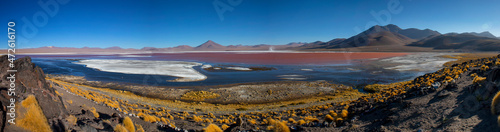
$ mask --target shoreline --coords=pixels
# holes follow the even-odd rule
[[[281,81],[261,82],[242,83],[208,86],[184,86],[180,87],[158,86],[124,84],[109,82],[87,81],[82,76],[47,75],[47,78],[54,79],[70,83],[81,85],[85,85],[98,88],[107,88],[115,90],[122,90],[131,92],[140,96],[169,100],[177,100],[191,102],[198,102],[194,100],[182,98],[183,95],[190,91],[208,91],[220,95],[220,97],[211,99],[204,100],[204,102],[218,104],[237,104],[241,103],[250,104],[265,104],[274,102],[287,101],[298,99],[303,99],[317,95],[327,95],[331,92],[334,92],[337,87],[345,89],[353,89],[352,87],[340,84],[335,84],[324,81],[297,81],[291,80]],[[268,93],[269,90],[273,91],[274,95],[260,94],[263,93]]]
[[[414,52],[410,51],[409,52],[403,51],[314,51],[302,50],[304,51],[298,50],[299,51],[291,50],[276,50],[272,51],[261,50],[257,51],[186,51],[164,52],[152,52],[148,51],[130,52],[126,53],[120,52],[78,52],[39,52],[23,53],[21,52],[16,54],[23,55],[121,55],[142,54],[166,54],[187,53],[419,53],[440,52],[438,51],[430,51],[426,52],[422,51],[418,51]],[[462,53],[460,52],[445,52],[448,53]],[[463,52],[465,53],[469,53],[469,52]],[[491,52],[494,53],[498,53],[496,52]],[[471,52],[470,53],[474,53],[475,52]],[[481,52],[479,53],[483,53],[485,52]]]
[[[248,71],[226,70],[226,67],[238,67],[247,68],[258,67],[254,64],[236,65],[238,64],[216,64],[211,68],[222,68],[219,70],[211,70],[206,67],[210,63],[182,61],[169,61],[147,60],[133,60],[111,59],[102,60],[98,59],[84,59],[76,62],[70,62],[73,64],[85,65],[91,69],[98,69],[105,72],[111,72],[129,74],[137,74],[146,75],[149,73],[156,75],[164,75],[172,77],[165,80],[158,80],[165,84],[160,84],[169,87],[196,87],[196,81],[204,80],[223,75],[227,75],[227,77],[234,75],[243,75],[247,74],[253,76],[260,73],[259,69]],[[243,84],[248,83],[253,83],[276,82],[290,80],[297,80],[297,78],[288,79],[287,75],[291,74],[294,70],[290,70],[290,68],[297,70],[301,75],[299,79],[306,79],[303,81],[310,81],[325,80],[329,81],[334,80],[337,75],[342,75],[343,71],[354,73],[359,76],[374,76],[384,71],[397,77],[397,72],[409,73],[405,78],[416,73],[405,71],[398,71],[389,67],[394,67],[408,65],[414,65],[413,63],[409,64],[403,63],[406,61],[416,61],[409,56],[418,56],[417,60],[425,62],[429,59],[434,59],[439,56],[444,55],[454,55],[452,54],[424,53],[426,54],[408,54],[395,57],[351,60],[350,63],[354,65],[347,69],[342,64],[332,65],[304,66],[296,65],[290,65],[280,69],[286,69],[268,75],[275,76],[274,80],[261,80],[243,81]],[[210,87],[231,84],[242,84],[235,79],[231,80],[227,83],[223,83],[219,84],[212,79],[207,82],[200,82],[200,84],[206,83],[201,87]],[[358,82],[360,78],[346,78],[337,84],[354,84]],[[418,69],[423,67],[413,66],[408,70],[415,70],[424,73],[433,71]],[[325,68],[329,68],[330,66],[338,72],[327,71],[323,71]],[[159,63],[171,64],[179,64],[179,66],[168,66]],[[266,65],[271,69],[275,69],[280,66]],[[93,81],[113,82],[114,80],[95,80]],[[129,83],[135,85],[145,84],[139,82]],[[373,81],[377,80],[362,80],[360,83]],[[397,62],[385,62],[390,59],[399,61]],[[432,69],[437,69],[443,66],[432,66]],[[331,74],[329,77],[320,74]],[[187,82],[177,84],[174,82]],[[150,65],[149,63],[156,63]],[[199,66],[204,67],[200,69]],[[104,66],[101,62],[105,63]],[[392,80],[392,78],[386,78]]]

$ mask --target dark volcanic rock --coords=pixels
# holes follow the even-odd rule
[[[34,95],[37,100],[53,131],[65,131],[65,127],[63,124],[61,119],[67,115],[67,112],[65,108],[61,98],[55,93],[55,89],[51,88],[46,82],[44,73],[41,68],[32,63],[30,57],[26,57],[18,59],[14,61],[14,69],[18,70],[15,74],[16,80],[15,82],[16,86],[15,92],[15,96],[9,96],[7,93],[9,88],[9,81],[7,78],[12,74],[7,72],[9,69],[9,62],[7,56],[0,56],[0,76],[2,77],[0,80],[0,100],[3,106],[5,107],[10,103],[9,100],[11,97],[15,99],[18,103],[30,95]],[[6,127],[15,127],[13,124]],[[0,123],[5,124],[5,121]],[[10,130],[10,128],[5,128]]]

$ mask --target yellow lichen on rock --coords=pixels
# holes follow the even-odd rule
[[[75,126],[77,122],[77,118],[75,116],[71,115],[67,117],[66,120],[69,124],[74,126],[74,124]]]
[[[198,122],[203,121],[203,119],[195,115],[193,115],[192,119],[194,120],[192,121]]]
[[[222,130],[225,130],[229,128],[229,126],[225,124],[224,124],[221,126]]]
[[[205,128],[203,128],[203,131],[206,132],[223,132],[221,128],[220,129],[217,125],[211,124],[210,124]]]
[[[348,111],[346,110],[342,110],[341,115],[342,118],[347,118],[348,116]]]
[[[135,132],[135,128],[134,124],[130,118],[129,117],[125,117],[123,121],[123,124],[126,129],[130,132]]]
[[[34,95],[29,95],[25,100],[21,102],[21,106],[26,110],[22,113],[18,113],[19,117],[15,122],[17,124],[15,125],[30,131],[46,132],[50,132],[52,131],[43,112],[38,103]]]
[[[128,131],[123,125],[119,124],[115,126],[114,131],[115,132],[128,132]]]
[[[190,91],[186,93],[181,96],[181,99],[195,101],[204,101],[206,99],[210,99],[219,97],[221,95],[212,92],[206,91]]]
[[[497,92],[495,96],[493,97],[491,105],[491,110],[492,114],[496,115],[497,114],[496,111],[496,106],[500,101],[500,92]]]
[[[145,132],[143,128],[140,124],[136,124],[137,130],[137,132]]]
[[[331,122],[335,119],[330,115],[326,115],[325,117],[325,121]]]
[[[153,123],[159,121],[160,119],[158,117],[146,114],[143,116],[143,120],[147,122]]]
[[[268,127],[268,129],[270,129],[274,131],[275,132],[290,132],[290,130],[286,124],[286,121],[276,121],[273,125]]]
[[[298,122],[297,120],[297,125],[302,125],[306,123],[304,120],[299,120]]]
[[[63,94],[58,92],[59,91],[55,91],[56,94],[60,96],[64,95]]]
[[[473,80],[473,83],[477,84],[475,83],[481,83],[485,81],[486,79],[486,77],[480,77],[476,75]]]
[[[93,114],[95,118],[99,118],[99,114],[96,110],[95,107],[92,107],[90,110]]]

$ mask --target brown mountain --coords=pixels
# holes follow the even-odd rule
[[[480,51],[500,51],[500,40],[496,39],[490,39],[486,40],[474,40],[468,41],[463,43],[458,46],[457,47],[457,48],[462,49]]]
[[[18,53],[80,53],[84,54],[89,53],[101,53],[105,52],[107,53],[140,52],[163,52],[168,51],[166,52],[185,51],[234,51],[257,50],[271,50],[269,49],[278,50],[294,50],[290,48],[292,48],[304,45],[307,43],[299,42],[293,42],[288,44],[278,45],[258,44],[260,45],[241,45],[243,44],[225,46],[221,45],[210,40],[196,47],[192,47],[187,45],[181,45],[174,47],[161,48],[153,47],[144,47],[140,49],[131,49],[133,48],[124,49],[116,46],[107,48],[99,48],[85,47],[81,48],[67,47],[59,47],[49,46],[36,48],[20,49]]]
[[[377,50],[380,48],[383,49],[388,50],[392,49],[389,47],[397,47],[397,50],[409,48],[406,45],[421,39],[427,38],[431,36],[436,36],[441,34],[436,31],[428,29],[421,30],[414,28],[404,29],[392,24],[388,24],[390,25],[382,26],[376,25],[356,35],[346,39],[334,39],[330,41],[326,42],[316,42],[304,45],[298,48],[307,49],[317,50],[326,49],[339,49],[343,48],[366,47],[370,47]]]
[[[365,31],[359,34],[354,36],[347,39],[335,39],[325,43],[320,43],[316,45],[307,45],[309,49],[320,49],[324,48],[328,49],[337,48],[349,48],[353,47],[372,46],[380,46],[397,45],[401,46],[402,45],[408,44],[415,41],[415,40],[408,37],[397,32],[402,31],[402,29],[395,25],[389,24],[390,25],[382,26],[376,25]]]
[[[182,45],[174,47],[171,49],[180,50],[192,50],[193,48],[193,47],[186,45]]]
[[[473,32],[461,33],[464,34],[469,34],[482,37],[494,38],[498,38],[489,32],[487,31],[479,33]]]
[[[316,48],[327,48],[333,45],[336,45],[345,40],[347,39],[344,38],[338,38],[331,40],[327,42],[317,41],[311,43],[305,44],[297,48],[313,49]]]
[[[408,37],[412,39],[420,40],[421,39],[431,36],[440,35],[440,33],[436,31],[428,29],[421,30],[419,29],[413,28],[409,28],[407,29],[401,30],[396,33],[398,33]]]
[[[139,50],[146,51],[156,51],[161,50],[159,48],[151,47],[144,47]]]
[[[401,30],[400,28],[395,25],[389,24],[391,25],[383,26],[379,26],[377,25],[357,35],[347,39],[342,42],[338,47],[349,47],[370,46],[391,45],[402,45],[410,43],[416,40],[414,40],[398,33],[397,32]]]
[[[71,47],[61,47],[49,46],[45,46],[47,47],[31,48],[17,49],[19,50],[15,52],[18,53],[22,54],[31,53],[79,53],[83,54],[94,53],[113,53],[134,52],[138,52],[139,50],[130,48],[126,49],[116,47],[112,47],[103,49],[104,48],[88,47],[77,48]]]
[[[123,49],[123,48],[116,46],[112,46],[114,47],[109,47],[104,49],[112,49],[116,50]]]
[[[458,34],[454,33],[450,33],[450,34],[441,35],[429,38],[423,39],[419,41],[409,44],[409,46],[427,47],[431,47],[435,49],[456,49],[472,51],[474,50],[479,51],[500,51],[500,41],[499,39],[484,37],[479,36],[468,33]]]
[[[225,49],[226,47],[214,42],[210,40],[208,40],[208,41],[194,48],[196,50],[208,50],[221,49]]]
[[[247,47],[242,45],[243,44],[239,44],[237,45],[230,45],[226,47],[229,48],[238,48]]]

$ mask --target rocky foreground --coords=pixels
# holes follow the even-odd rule
[[[83,85],[73,84],[51,79],[46,80],[43,71],[32,63],[30,57],[18,59],[14,63],[17,70],[15,83],[16,87],[14,97],[8,94],[10,86],[8,68],[8,63],[6,55],[0,58],[1,81],[0,86],[0,100],[3,107],[0,111],[0,122],[2,131],[185,131],[217,130],[234,131],[244,130],[257,131],[271,130],[276,131],[420,131],[500,131],[497,121],[500,105],[491,103],[500,86],[500,56],[480,59],[457,64],[419,77],[411,81],[387,85],[372,85],[365,88],[373,93],[365,94],[357,100],[349,100],[323,104],[317,102],[318,105],[301,108],[285,106],[280,111],[260,111],[256,112],[243,110],[233,114],[213,114],[209,111],[194,111],[188,112],[157,106],[146,105],[139,102],[131,102],[110,96],[101,91]],[[10,117],[9,112],[11,98],[15,99],[14,103],[16,112],[15,124],[9,122]],[[135,95],[122,91],[117,95],[136,97]]]
[[[352,108],[355,113],[351,119],[344,127],[334,128],[313,128],[307,129],[313,131],[382,131],[476,131],[485,132],[500,131],[500,120],[497,120],[497,116],[500,106],[498,102],[492,103],[493,98],[497,99],[500,86],[500,61],[499,56],[491,58],[485,58],[454,65],[450,68],[446,68],[417,78],[413,81],[424,81],[427,79],[438,76],[437,74],[442,74],[453,73],[448,69],[462,69],[463,73],[457,74],[460,76],[439,78],[429,87],[416,87],[411,89],[405,94],[399,95],[393,100],[384,103],[370,104],[366,102],[360,101],[354,104]],[[438,80],[445,80],[443,82]],[[496,110],[492,109],[494,106]]]

